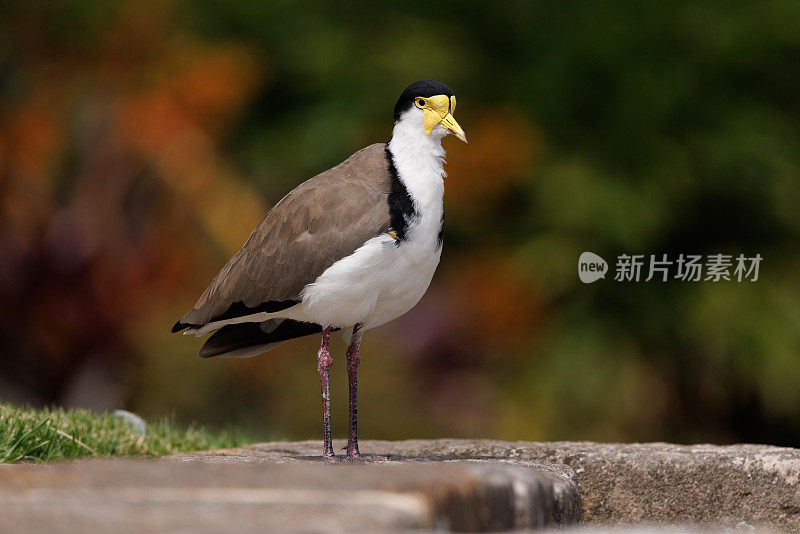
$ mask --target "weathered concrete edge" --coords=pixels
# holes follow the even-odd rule
[[[425,487],[409,487],[406,491],[423,496],[423,501],[429,505],[433,519],[430,528],[458,531],[503,531],[580,525],[582,513],[580,495],[577,484],[574,480],[541,471],[536,468],[486,462],[449,462],[455,466],[467,472],[471,480],[468,485],[458,484],[450,480],[439,480]]]
[[[511,462],[539,461],[545,464],[562,464],[575,470],[580,489],[585,522],[590,524],[625,525],[646,523],[695,525],[700,527],[761,528],[800,532],[800,450],[792,448],[749,444],[720,445],[702,444],[562,442],[505,442],[490,440],[444,440],[413,440],[402,442],[369,442],[375,450],[412,449],[421,455],[438,455],[446,457],[499,457]]]
[[[800,532],[800,450],[766,445],[681,445],[657,443],[533,442],[507,442],[491,440],[442,439],[438,440],[364,441],[361,448],[373,453],[386,454],[402,462],[486,461],[526,465],[537,463],[545,468],[564,468],[575,474],[580,488],[584,522],[592,524],[679,524],[712,527],[761,527]],[[259,462],[298,461],[298,455],[318,456],[319,444],[315,441],[255,444],[237,451],[219,451],[207,453],[222,460],[236,456]]]
[[[477,530],[494,531],[577,525],[581,523],[582,513],[580,492],[574,476],[564,476],[545,471],[534,465],[513,465],[488,461],[471,462],[453,462],[473,473],[477,483],[477,497],[474,512],[478,517],[475,526]],[[449,515],[451,529],[460,531],[470,530],[469,526],[458,523],[457,518],[464,515],[462,510]],[[447,514],[448,506],[439,509]]]
[[[390,466],[401,469],[406,465],[418,467],[422,464],[448,465],[459,470],[465,476],[457,477],[442,477],[421,482],[399,484],[388,475],[383,489],[398,495],[404,494],[420,498],[430,512],[422,523],[422,527],[463,531],[492,531],[578,525],[582,517],[581,498],[575,474],[569,467],[531,462],[509,462],[501,460],[471,459],[427,460],[419,458],[410,461],[392,461],[358,467],[366,469]],[[278,464],[297,463],[321,468],[348,469],[345,465],[325,466],[316,458],[303,455],[307,450],[286,451],[280,447],[288,444],[275,443],[279,454],[271,456],[255,456],[247,454],[247,449],[237,449],[183,453],[161,458],[159,462],[169,462],[213,464]]]
[[[377,524],[384,530],[395,528],[450,529],[462,531],[490,531],[574,525],[580,520],[580,498],[575,480],[533,468],[502,463],[465,461],[443,462],[428,466],[421,462],[392,462],[373,465],[327,465],[313,461],[294,466],[261,462],[257,465],[211,463],[183,458],[178,462],[168,460],[90,460],[43,466],[15,465],[0,470],[0,509],[8,506],[19,512],[25,507],[39,524],[57,524],[57,516],[70,513],[90,527],[98,524],[85,512],[92,507],[111,507],[126,519],[137,509],[175,503],[184,512],[203,509],[208,504],[284,507],[308,502],[350,509],[350,523],[361,514],[372,520],[380,507],[394,512],[394,519],[386,515]],[[295,526],[301,530],[319,522],[316,516],[308,525],[300,514]],[[296,496],[302,493],[311,494],[310,501]],[[123,532],[131,524],[127,519],[122,525]],[[365,495],[373,500],[372,505],[364,501]]]

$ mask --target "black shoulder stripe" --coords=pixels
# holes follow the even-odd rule
[[[385,149],[389,164],[389,170],[392,177],[390,192],[387,199],[389,208],[391,228],[397,236],[397,243],[399,244],[405,239],[408,225],[411,219],[418,216],[412,199],[405,185],[399,177],[394,161],[393,156],[387,144]]]
[[[440,223],[440,228],[438,234],[438,248],[441,248],[443,244],[444,230],[444,210],[443,208]]]

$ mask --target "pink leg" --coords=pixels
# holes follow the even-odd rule
[[[358,324],[353,327],[353,335],[346,354],[349,384],[349,430],[348,443],[346,448],[348,461],[364,461],[387,460],[389,459],[382,456],[368,455],[361,455],[358,448],[357,429],[357,372],[360,362],[359,350],[362,334],[361,329],[362,325]]]
[[[318,369],[321,379],[321,383],[323,407],[323,455],[327,460],[331,461],[335,459],[332,445],[331,426],[330,396],[329,373],[333,363],[329,348],[331,326],[327,326],[322,333],[322,340],[318,355]]]
[[[356,324],[353,329],[353,336],[347,350],[346,355],[349,384],[349,431],[347,449],[347,457],[355,459],[361,457],[358,449],[357,430],[357,372],[360,362],[359,349],[362,335],[361,328],[361,324]]]

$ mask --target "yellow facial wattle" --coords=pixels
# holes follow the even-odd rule
[[[436,125],[440,124],[462,141],[467,142],[466,136],[463,130],[453,116],[456,104],[455,96],[437,95],[430,97],[419,97],[415,98],[415,105],[424,111],[424,126],[426,135],[430,134]]]

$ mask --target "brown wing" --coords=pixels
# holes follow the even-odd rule
[[[217,275],[192,309],[173,328],[174,332],[188,326],[198,326],[214,321],[266,311],[278,311],[298,303],[302,289],[338,260],[352,253],[368,240],[389,230],[390,218],[387,200],[392,182],[384,144],[374,144],[359,151],[339,165],[304,182],[288,194],[272,209],[255,229],[245,244],[227,263]]]

